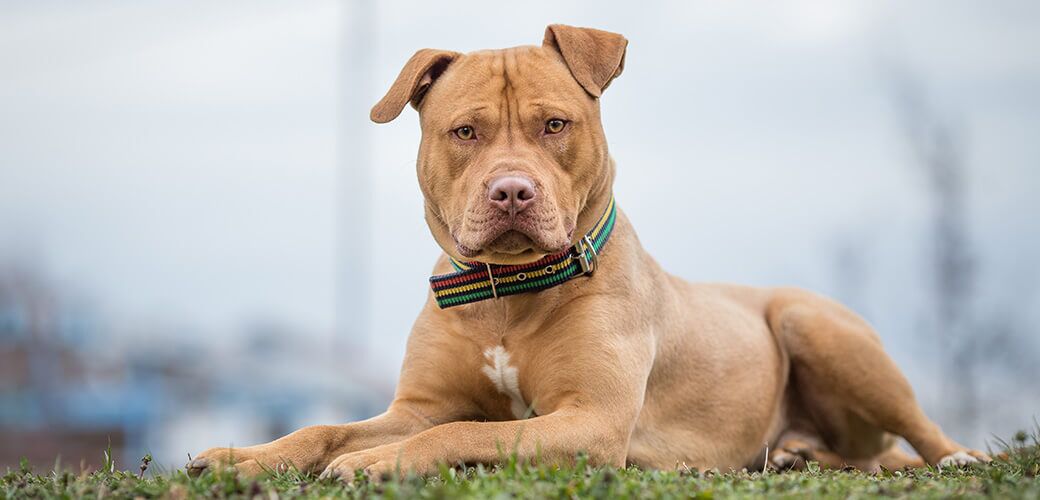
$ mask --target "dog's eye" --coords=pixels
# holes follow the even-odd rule
[[[454,134],[460,139],[466,141],[475,139],[475,134],[474,129],[470,126],[463,126],[454,130]]]
[[[545,130],[546,134],[556,134],[561,132],[565,127],[567,123],[565,120],[559,119],[549,119],[546,123]]]

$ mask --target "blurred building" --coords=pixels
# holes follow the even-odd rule
[[[39,467],[50,467],[57,459],[68,468],[95,467],[102,461],[102,453],[110,444],[119,465],[130,467],[145,453],[152,453],[159,465],[176,466],[205,447],[232,444],[252,444],[276,438],[309,423],[334,423],[366,418],[384,409],[393,387],[363,378],[356,358],[336,356],[334,352],[297,340],[296,331],[264,321],[247,328],[241,347],[224,349],[179,341],[161,325],[136,325],[117,335],[96,307],[75,300],[31,268],[9,266],[0,269],[0,470],[17,464],[23,456]],[[233,422],[231,430],[219,422]]]

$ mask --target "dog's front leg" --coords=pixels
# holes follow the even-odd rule
[[[515,453],[520,460],[562,464],[571,463],[578,453],[586,453],[593,464],[624,466],[632,423],[606,412],[583,411],[571,408],[527,420],[496,422],[456,422],[439,425],[403,441],[343,455],[335,459],[326,469],[321,477],[337,477],[348,480],[354,477],[355,472],[362,471],[376,478],[397,471],[404,473],[412,472],[422,475],[434,472],[440,463],[450,464],[495,463]]]
[[[325,468],[333,458],[349,452],[375,447],[404,439],[430,427],[429,421],[410,411],[405,406],[393,406],[385,413],[364,421],[339,425],[319,425],[306,427],[269,443],[254,446],[233,448],[227,447],[211,448],[201,453],[185,466],[189,474],[196,475],[207,469],[217,466],[232,466],[244,475],[254,476],[269,470],[285,470],[292,467],[304,472],[318,472]]]
[[[398,470],[425,475],[435,471],[439,464],[495,463],[514,453],[520,460],[559,464],[568,464],[580,453],[587,453],[591,463],[602,465],[624,466],[630,438],[643,404],[647,379],[653,364],[654,346],[652,334],[639,332],[631,333],[623,319],[612,323],[612,328],[571,329],[558,335],[546,334],[542,344],[528,343],[529,354],[538,361],[518,376],[526,378],[533,409],[540,416],[524,420],[481,422],[455,420],[432,427],[402,441],[344,454],[333,460],[321,475],[351,479],[358,470],[378,477]],[[594,324],[598,322],[574,316],[572,324]],[[457,406],[457,402],[445,401],[445,408]],[[458,385],[453,381],[442,381],[439,385]],[[459,363],[442,362],[439,366],[455,366]]]

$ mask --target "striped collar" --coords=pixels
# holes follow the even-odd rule
[[[556,286],[578,276],[589,275],[596,269],[598,255],[606,243],[614,227],[616,212],[615,202],[612,196],[606,210],[592,230],[574,245],[563,252],[546,256],[535,262],[518,265],[502,265],[474,262],[462,262],[448,256],[456,272],[430,277],[430,283],[438,306],[443,309],[449,307],[522,293],[538,291]]]

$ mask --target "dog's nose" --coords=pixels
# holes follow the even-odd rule
[[[500,209],[513,215],[522,211],[528,207],[536,197],[536,190],[532,181],[524,177],[514,175],[499,177],[489,182],[488,197],[492,204]]]

